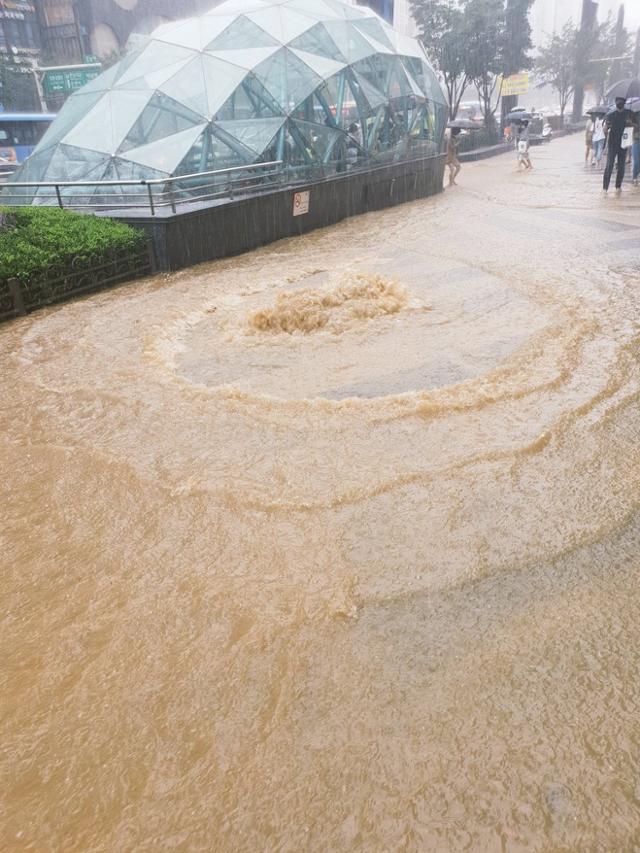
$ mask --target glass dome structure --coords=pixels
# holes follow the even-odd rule
[[[311,179],[353,169],[440,153],[447,112],[445,97],[420,43],[398,33],[368,8],[349,5],[339,0],[228,0],[202,16],[161,25],[115,65],[70,97],[36,150],[15,176],[14,181],[109,181],[180,176],[279,160],[292,180]]]

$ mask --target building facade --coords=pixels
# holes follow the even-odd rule
[[[357,0],[357,4],[367,6],[372,9],[384,19],[394,26],[394,28],[406,35],[413,37],[418,33],[410,11],[410,0]]]
[[[39,22],[36,5],[28,0],[0,0],[0,109],[26,111],[39,109],[39,98],[35,79],[32,70],[40,55],[41,41]]]

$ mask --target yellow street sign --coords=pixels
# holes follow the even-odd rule
[[[529,72],[522,72],[524,73],[515,74],[503,79],[501,92],[502,96],[522,95],[528,93],[529,89]]]

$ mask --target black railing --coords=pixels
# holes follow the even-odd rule
[[[41,307],[63,301],[69,298],[99,290],[152,273],[155,268],[153,249],[150,244],[146,244],[137,252],[115,252],[103,258],[95,265],[87,265],[85,260],[77,260],[68,267],[50,268],[39,275],[35,275],[26,282],[13,278],[4,281],[0,280],[0,321],[6,320],[29,313]]]

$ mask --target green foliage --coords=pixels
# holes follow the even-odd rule
[[[465,66],[466,21],[462,8],[452,0],[412,0],[412,12],[419,28],[421,39],[427,50],[431,60],[440,73],[447,93],[450,120],[456,117],[461,99],[468,82]]]
[[[475,86],[482,104],[486,127],[494,126],[495,100],[499,92],[501,78],[530,67],[531,31],[527,15],[533,0],[411,0],[412,12],[418,24],[422,40],[432,61],[441,75],[449,100],[451,118],[455,117],[466,86],[472,82]]]
[[[64,274],[64,269],[90,269],[105,262],[115,253],[133,259],[144,248],[145,240],[143,233],[128,226],[106,218],[78,214],[56,208],[36,207],[0,208],[10,226],[7,230],[0,231],[0,281],[16,278],[26,285],[33,279],[41,278],[53,269]]]
[[[606,21],[596,27],[592,34],[581,35],[582,43],[582,60],[579,64],[578,71],[584,82],[591,85],[597,93],[599,100],[604,100],[606,89],[622,78],[632,76],[633,71],[632,48],[632,40],[624,25],[624,19],[619,17],[615,23],[610,16]]]
[[[539,86],[550,85],[558,94],[560,106],[560,113],[563,117],[568,102],[575,89],[577,64],[579,60],[579,50],[580,46],[579,33],[571,21],[567,21],[560,34],[551,36],[546,43],[540,50],[536,62],[536,72]]]
[[[606,89],[618,80],[632,74],[631,38],[624,26],[624,16],[619,16],[616,22],[610,17],[604,22],[589,28],[576,28],[570,20],[559,34],[549,37],[545,45],[540,49],[535,66],[539,85],[548,84],[557,91],[562,115],[577,86],[588,84],[595,90],[599,102],[604,102]]]

